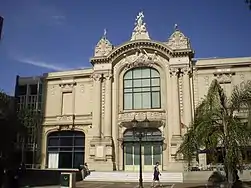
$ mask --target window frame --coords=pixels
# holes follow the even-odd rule
[[[136,67],[125,72],[123,76],[123,110],[140,110],[157,109],[161,109],[162,105],[161,104],[161,77],[159,72],[157,69],[150,67]],[[134,97],[134,95],[137,93],[141,94],[141,101],[142,99],[142,94],[147,93],[149,93],[150,97],[150,107],[148,108],[143,107],[143,100],[140,108],[135,108]],[[140,69],[140,70],[142,74],[142,69],[149,69],[150,75],[148,78],[141,75],[142,76],[134,78],[134,71]],[[142,84],[142,80],[150,80],[150,82],[149,86],[145,86],[135,87],[134,84],[134,80],[140,80]],[[131,94],[132,99],[131,100],[131,108],[125,108],[125,98],[126,94]],[[153,104],[153,95],[154,93],[158,93],[159,101],[158,100],[159,104],[158,107],[154,107]],[[151,81],[155,79],[158,79],[159,83],[157,86],[153,85],[153,81]],[[127,81],[131,81],[131,87],[125,87],[125,82]],[[152,74],[152,70],[156,71],[158,74],[158,76],[153,76]],[[131,73],[131,78],[125,78],[125,77],[130,71]],[[141,91],[136,91],[135,93],[134,89],[140,89]],[[142,91],[144,89],[149,89],[149,91]],[[130,92],[126,92],[125,90],[131,90]],[[152,90],[155,88],[157,88],[157,90]]]

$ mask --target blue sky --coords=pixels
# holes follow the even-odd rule
[[[153,1],[141,0],[109,0],[105,1],[89,0],[0,0],[0,14],[5,18],[3,38],[0,44],[0,79],[1,81],[0,88],[10,94],[14,92],[15,76],[18,74],[22,76],[33,76],[40,75],[46,72],[84,67],[90,67],[89,59],[93,54],[95,45],[103,34],[104,28],[106,28],[108,38],[114,45],[118,45],[129,40],[134,26],[134,21],[138,12],[143,10],[145,15],[145,20],[150,37],[155,40],[166,41],[173,31],[174,24],[178,24],[181,31],[191,39],[192,46],[196,53],[196,57],[204,58],[209,57],[232,57],[251,56],[250,46],[251,42],[250,34],[251,32],[251,13],[243,0],[232,0],[228,1],[218,0],[157,0]]]

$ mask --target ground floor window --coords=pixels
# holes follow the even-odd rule
[[[48,168],[79,168],[80,165],[84,164],[85,158],[84,159],[85,153],[85,136],[83,132],[77,131],[56,131],[58,132],[53,132],[48,135],[47,146],[47,152],[48,154],[47,159],[48,163]]]

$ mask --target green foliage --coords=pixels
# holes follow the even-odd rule
[[[224,160],[228,171],[236,169],[236,165],[241,165],[243,159],[241,146],[247,146],[250,142],[250,136],[251,132],[249,126],[247,126],[236,116],[237,112],[240,112],[243,108],[250,109],[251,103],[251,83],[249,82],[235,87],[230,98],[228,99],[217,80],[213,80],[207,94],[201,104],[196,108],[194,120],[191,127],[185,135],[178,151],[177,154],[182,154],[186,161],[190,162],[196,153],[203,148],[208,152],[212,153],[216,153],[217,147],[224,147],[226,151],[225,159]]]

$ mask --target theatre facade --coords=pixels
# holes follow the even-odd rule
[[[228,96],[234,86],[250,78],[251,74],[250,70],[251,58],[230,58],[194,59],[194,51],[189,40],[176,25],[168,40],[162,42],[152,40],[149,36],[142,11],[137,16],[135,26],[130,40],[119,46],[113,46],[106,36],[106,31],[97,44],[91,62],[92,68],[49,73],[44,75],[43,97],[44,103],[44,116],[42,137],[41,160],[41,168],[77,168],[86,161],[91,169],[98,171],[111,171],[115,170],[136,171],[139,167],[139,144],[132,131],[132,120],[136,120],[140,123],[145,120],[149,121],[146,133],[142,143],[142,158],[144,171],[149,171],[156,162],[160,162],[161,170],[172,171],[184,171],[184,163],[176,158],[175,155],[184,134],[188,128],[193,118],[195,108],[205,95],[212,80],[218,79]],[[200,156],[200,163],[206,166],[206,156]]]

